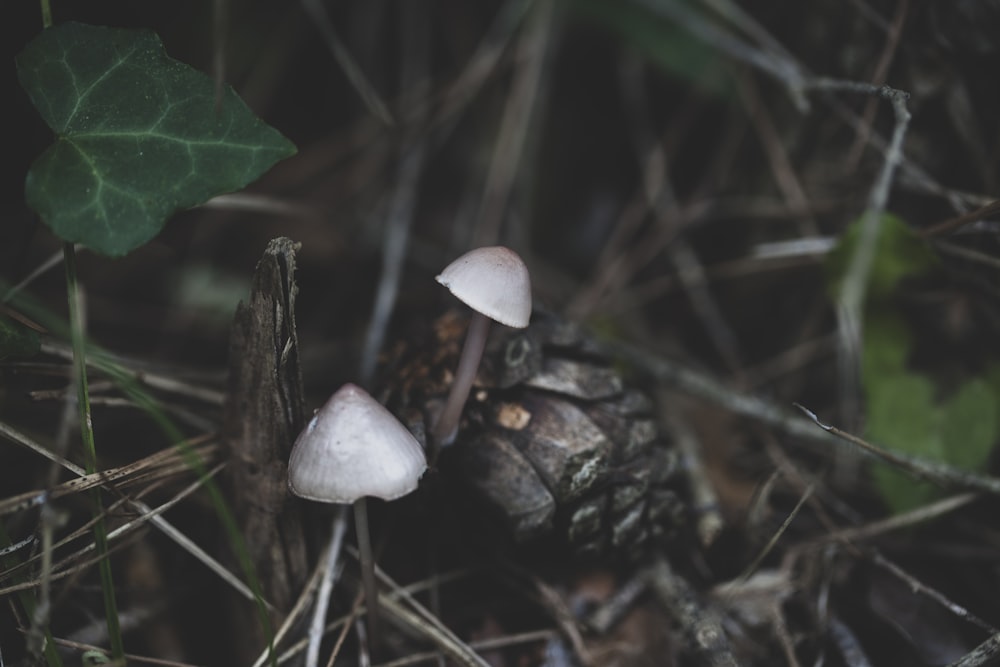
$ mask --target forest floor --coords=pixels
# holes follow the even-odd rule
[[[63,242],[27,207],[23,176],[52,138],[17,81],[12,58],[42,29],[36,7],[7,8],[4,75],[11,105],[0,243],[0,317],[37,331],[41,347],[27,355],[0,340],[0,664],[97,664],[110,647],[107,594],[113,593],[128,663],[179,665],[265,664],[301,664],[323,573],[334,572],[321,664],[616,665],[981,665],[1000,653],[1000,539],[992,449],[1000,437],[1000,87],[1000,2],[641,0],[277,3],[254,0],[242,3],[54,3],[54,20],[153,29],[174,58],[228,81],[254,111],[299,149],[246,189],[175,215],[155,239],[117,260],[78,248],[76,270],[92,355],[87,369],[99,474],[85,476],[70,342]],[[671,538],[598,558],[576,555],[558,532],[515,544],[494,517],[468,518],[480,501],[462,495],[461,466],[433,468],[412,497],[371,507],[377,559],[385,575],[379,637],[369,656],[353,530],[329,559],[328,540],[343,511],[293,498],[286,490],[284,460],[305,419],[345,382],[358,383],[382,400],[414,380],[388,361],[403,348],[446,382],[465,326],[439,351],[443,313],[467,315],[433,277],[469,248],[497,244],[516,249],[530,269],[536,311],[577,331],[572,345],[548,339],[541,355],[558,354],[645,396],[662,440],[683,469]],[[111,535],[108,555],[95,557],[96,501]],[[490,394],[481,380],[480,408],[517,409],[512,394]],[[611,486],[658,472],[651,464],[607,477]],[[596,399],[576,394],[568,403],[591,410]],[[264,254],[275,238],[291,239],[277,254]],[[114,584],[102,583],[102,559]]]

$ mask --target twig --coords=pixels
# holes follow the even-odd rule
[[[909,10],[909,0],[900,0],[897,4],[895,14],[890,25],[886,27],[887,37],[886,42],[878,61],[873,70],[870,80],[875,84],[880,85],[884,84],[894,56],[899,46],[900,39],[903,33],[902,28]],[[863,150],[868,141],[872,124],[877,108],[877,99],[870,99],[866,105],[859,124],[856,128],[855,140],[847,153],[846,163],[848,172],[854,172],[862,156]]]
[[[993,665],[1000,654],[1000,633],[995,633],[969,653],[958,660],[951,663],[946,667],[980,667],[988,665]]]
[[[320,0],[302,0],[303,8],[312,19],[325,41],[335,60],[342,69],[359,96],[372,114],[385,124],[390,126],[394,124],[393,118],[385,103],[365,76],[360,67],[351,55],[335,30],[329,16]]]
[[[493,245],[499,241],[501,224],[506,214],[514,180],[519,168],[536,102],[543,88],[541,84],[549,65],[547,45],[552,31],[556,2],[552,0],[539,0],[535,5],[535,14],[529,22],[519,41],[517,58],[520,63],[508,96],[487,177],[485,189],[479,210],[473,244],[477,246]]]
[[[794,507],[757,556],[745,569],[743,573],[738,577],[738,581],[745,582],[753,575],[769,553],[774,549],[778,541],[788,528],[799,512],[812,495],[813,491],[813,486],[808,486]]]
[[[1000,201],[993,201],[972,211],[930,226],[919,231],[919,235],[926,237],[938,236],[948,234],[965,225],[979,220],[997,215],[1000,211]]]
[[[899,514],[861,526],[836,530],[817,538],[816,542],[824,544],[835,541],[844,541],[853,542],[872,538],[893,531],[911,527],[945,515],[969,504],[980,498],[980,494],[974,493],[964,493],[941,500],[905,513]]]
[[[152,514],[152,523],[162,532],[208,567],[242,595],[251,601],[255,599],[253,592],[240,580],[227,569],[160,515],[154,514],[150,507],[141,501],[129,500],[129,505],[144,515]],[[69,461],[56,455],[30,438],[0,421],[0,435],[16,443],[27,447],[80,477],[84,477],[88,474],[84,469]]]
[[[815,424],[825,431],[859,447],[868,453],[909,473],[914,477],[942,485],[1000,494],[1000,479],[968,472],[941,463],[921,459],[878,447],[858,437],[832,426],[822,423],[814,413],[796,402],[794,405],[810,418]]]
[[[639,4],[644,6],[654,13],[662,15],[675,22],[692,34],[719,51],[737,60],[748,64],[769,74],[786,85],[796,104],[801,109],[807,109],[808,103],[801,94],[806,74],[801,66],[785,52],[772,49],[766,52],[755,47],[694,9],[688,3],[676,2],[658,2],[654,0],[638,0]]]
[[[873,552],[872,557],[873,562],[904,582],[912,593],[916,594],[921,593],[957,616],[987,632],[995,634],[998,630],[960,605],[952,601],[939,591],[923,583],[877,552]]]
[[[573,615],[565,601],[557,591],[536,576],[532,576],[531,580],[542,606],[547,610],[555,622],[561,633],[569,642],[578,661],[585,667],[594,666],[594,661],[587,648]]]
[[[674,406],[673,402],[664,397],[660,402],[662,412],[666,417],[665,421],[672,437],[678,448],[684,461],[684,468],[691,486],[692,504],[691,508],[696,520],[696,532],[702,547],[708,547],[713,543],[725,526],[717,494],[709,479],[701,454],[702,449],[693,431],[682,414]]]
[[[693,649],[704,662],[712,667],[736,667],[737,663],[719,618],[716,613],[704,606],[685,580],[673,572],[667,561],[661,558],[652,567],[649,572],[651,586],[660,599],[683,630]]]
[[[792,208],[809,211],[811,206],[808,196],[789,158],[788,152],[782,142],[780,134],[759,95],[756,81],[750,77],[740,77],[737,88],[767,158],[774,180],[787,204]],[[807,212],[798,224],[801,235],[809,237],[818,235],[819,231],[815,218]]]
[[[488,663],[480,657],[439,622],[430,624],[424,615],[412,612],[405,608],[398,602],[389,596],[380,596],[380,604],[386,612],[388,617],[418,632],[441,649],[448,656],[458,664],[467,667],[490,667]]]
[[[108,372],[112,366],[119,373],[149,387],[196,400],[212,406],[223,405],[225,395],[219,391],[185,382],[163,374],[126,366],[130,361],[99,349],[90,349],[87,360],[88,367],[98,371]],[[40,347],[41,352],[72,361],[72,351],[67,344],[54,340],[44,340]]]
[[[668,158],[662,145],[656,141],[649,116],[645,91],[638,63],[628,61],[620,78],[629,118],[633,141],[642,172],[642,183],[648,209],[653,212],[655,225],[663,242],[662,247],[714,347],[732,371],[738,373],[742,367],[740,345],[724,315],[707,286],[704,269],[696,253],[689,243],[678,234],[679,222],[684,216],[670,180]],[[651,244],[647,250],[647,256],[660,253],[660,249]]]
[[[499,637],[473,641],[469,643],[470,647],[482,652],[512,647],[524,644],[549,641],[555,636],[555,632],[551,630],[537,630]],[[434,660],[442,656],[440,652],[425,652],[412,654],[384,663],[380,663],[375,667],[404,667]]]
[[[610,631],[628,612],[640,596],[649,589],[649,579],[648,572],[640,572],[633,575],[622,585],[617,588],[612,595],[592,612],[586,619],[586,625],[599,635],[603,635]]]
[[[412,613],[403,608],[394,596],[379,594],[379,605],[384,605],[388,616],[422,634],[458,663],[470,667],[489,667],[488,663],[455,635],[442,621],[423,606],[406,589],[401,587],[376,566],[376,575],[398,594],[416,613]]]
[[[402,155],[397,168],[396,185],[386,217],[383,240],[381,273],[375,297],[371,319],[365,339],[361,357],[360,378],[363,386],[369,386],[373,380],[376,364],[396,301],[416,203],[419,179],[423,171],[427,145],[426,134],[421,132],[410,132],[402,147]],[[416,99],[416,109],[426,109],[425,99],[429,90],[427,68],[429,32],[425,17],[426,8],[414,3],[405,3],[402,12],[404,39],[402,74],[403,85],[409,88]],[[424,125],[425,115],[420,115],[407,119],[410,128]]]
[[[828,622],[828,634],[832,638],[844,660],[845,664],[851,667],[871,667],[872,664],[865,654],[861,643],[851,629],[835,615]]]
[[[340,559],[340,555],[347,524],[347,505],[341,505],[337,510],[332,524],[331,537],[323,559],[324,567],[322,581],[317,595],[315,608],[309,631],[309,641],[306,657],[306,667],[317,667],[320,649],[328,606]]]
[[[810,419],[805,419],[773,402],[728,388],[715,378],[667,360],[646,350],[625,343],[604,341],[595,343],[607,355],[625,359],[631,366],[644,372],[667,386],[718,405],[736,414],[754,419],[792,437],[801,438],[809,442],[842,447],[845,440],[859,447],[876,458],[900,465],[917,477],[936,481],[940,484],[960,489],[1000,494],[1000,479],[957,469],[951,466],[917,457],[886,451],[833,427],[822,424],[812,411],[797,405]]]

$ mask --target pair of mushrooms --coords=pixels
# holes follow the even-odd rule
[[[288,468],[288,486],[296,496],[327,503],[353,504],[363,582],[369,615],[370,634],[375,635],[377,600],[365,498],[369,496],[392,501],[415,490],[427,466],[424,451],[412,434],[383,406],[357,385],[345,384],[316,413],[293,445]],[[452,262],[436,279],[473,310],[462,353],[445,406],[430,431],[435,449],[450,444],[455,438],[461,413],[476,375],[488,335],[491,320],[516,328],[527,327],[531,310],[531,290],[527,268],[519,256],[505,247],[495,246],[472,250]]]

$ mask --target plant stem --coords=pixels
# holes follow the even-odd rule
[[[50,0],[40,0],[43,28],[51,27],[52,23],[52,18]]]
[[[458,366],[445,406],[432,429],[432,441],[435,456],[438,452],[439,448],[451,444],[455,439],[461,414],[476,376],[488,335],[491,321],[488,317],[475,311],[471,319]]]
[[[362,497],[353,503],[355,518],[355,527],[357,536],[361,570],[368,614],[368,628],[369,652],[378,645],[379,636],[378,631],[378,597],[374,574],[374,564],[368,522],[366,498]]]
[[[81,433],[85,454],[85,468],[88,474],[97,473],[97,460],[88,390],[83,319],[80,295],[78,289],[74,245],[66,242],[63,247],[70,322],[70,333],[74,356],[74,372],[77,388],[77,400]],[[124,660],[124,649],[120,628],[110,561],[108,551],[107,529],[104,522],[100,488],[94,488],[91,493],[95,518],[93,529],[96,551],[100,558],[99,567],[109,639],[113,659]]]
[[[268,658],[272,667],[277,667],[277,655],[274,649],[274,633],[267,606],[254,566],[242,534],[219,486],[211,476],[201,460],[191,449],[178,427],[170,420],[157,400],[139,385],[137,380],[121,366],[106,352],[91,344],[89,358],[93,366],[109,377],[126,396],[158,426],[168,441],[179,446],[187,463],[196,473],[208,492],[210,499],[244,575],[248,586],[253,592],[259,619],[268,641]],[[15,304],[55,335],[70,336],[70,330],[63,321],[37,302],[21,294],[16,294]],[[8,300],[17,289],[8,290],[6,285],[0,281],[0,293],[6,292]]]

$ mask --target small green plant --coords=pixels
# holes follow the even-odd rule
[[[895,297],[903,280],[931,275],[937,266],[937,258],[927,243],[912,232],[904,222],[887,214],[881,221],[875,261],[869,277],[862,344],[861,379],[865,395],[866,417],[865,436],[872,442],[913,455],[946,463],[972,471],[983,471],[993,446],[1000,434],[1000,365],[984,360],[984,373],[967,378],[947,392],[939,390],[934,378],[911,367],[915,333],[908,327]],[[935,490],[926,483],[919,483],[884,464],[876,464],[873,470],[874,479],[887,503],[896,511],[910,509],[930,499]],[[856,223],[846,234],[828,262],[831,290],[836,295],[851,252],[858,236]]]
[[[241,189],[296,149],[286,138],[255,116],[230,87],[217,96],[213,81],[205,75],[167,56],[158,37],[150,31],[118,29],[74,23],[50,27],[47,7],[43,1],[44,30],[16,57],[19,81],[56,137],[53,143],[31,166],[25,184],[26,202],[63,242],[78,404],[88,473],[98,469],[87,388],[87,344],[84,335],[78,295],[74,243],[108,256],[123,256],[156,236],[173,213],[202,203],[212,196]],[[93,491],[94,526],[112,657],[122,662],[124,654],[111,575],[100,490]],[[260,591],[246,549],[221,493],[192,454],[189,462],[203,478],[252,589]],[[37,339],[13,324],[0,319],[0,354],[23,354],[37,348]],[[182,440],[179,432],[153,401],[121,378],[117,378],[128,396],[147,412],[173,442]],[[258,592],[258,609],[269,637],[268,615]],[[46,658],[50,665],[58,664],[58,656],[47,647]]]
[[[45,121],[57,135],[55,141],[32,165],[26,181],[26,200],[58,237],[110,256],[122,256],[156,236],[172,213],[201,203],[216,195],[237,190],[259,177],[276,162],[295,153],[295,147],[285,138],[254,115],[230,87],[217,100],[212,79],[167,55],[154,32],[68,23],[43,30],[17,57],[18,78]]]

